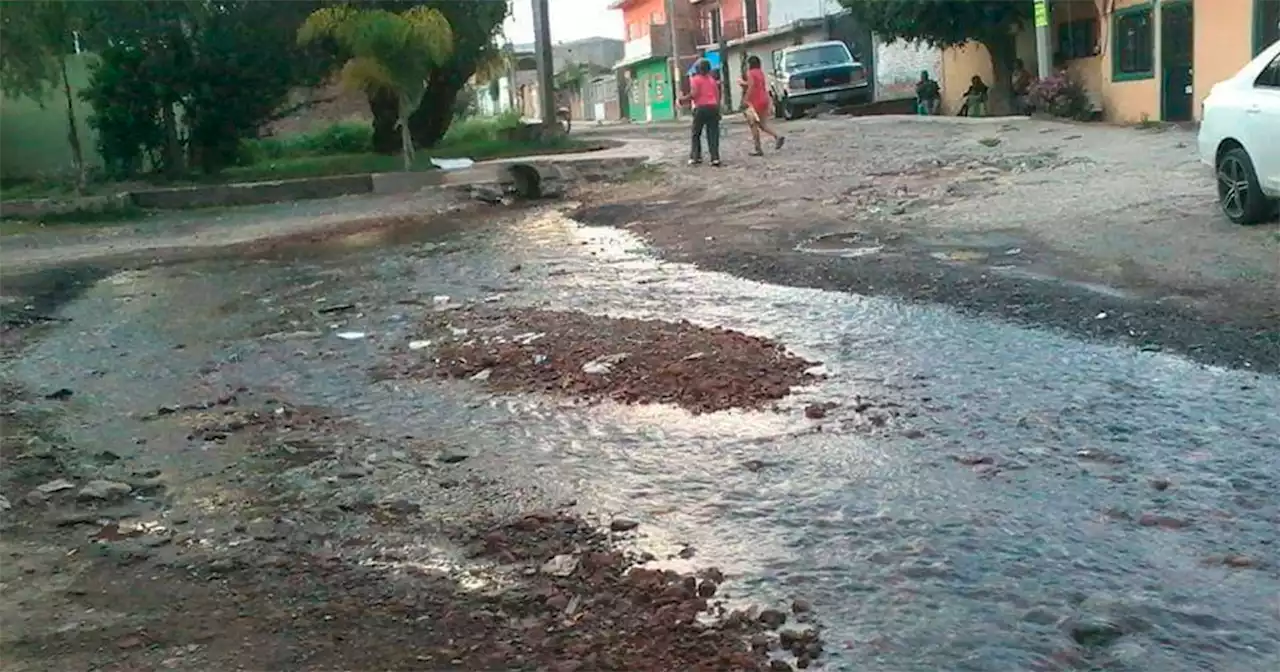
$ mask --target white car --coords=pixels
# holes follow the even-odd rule
[[[1233,222],[1240,224],[1256,224],[1273,216],[1280,196],[1280,40],[1265,50],[1233,77],[1214,86],[1202,105],[1202,119],[1198,140],[1201,161],[1215,168],[1220,205],[1225,215]]]

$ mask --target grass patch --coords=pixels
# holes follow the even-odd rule
[[[198,177],[179,182],[167,182],[159,179],[145,180],[144,184],[157,187],[296,179],[404,170],[401,156],[372,153],[372,129],[367,122],[340,122],[314,132],[245,141],[242,150],[243,158],[239,165],[229,167],[217,175]],[[575,152],[602,147],[602,143],[585,142],[562,136],[545,138],[525,137],[518,130],[522,123],[517,115],[505,115],[497,117],[475,117],[454,122],[437,146],[418,150],[412,171],[434,170],[429,158],[470,158],[478,161],[519,156]],[[69,179],[39,179],[6,182],[0,186],[0,195],[5,201],[48,198],[71,198],[77,196]],[[84,195],[94,195],[137,188],[139,184],[124,185],[100,180],[90,184]]]

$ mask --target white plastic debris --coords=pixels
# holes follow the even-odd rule
[[[346,332],[340,332],[336,334],[337,337],[344,340],[360,340],[366,338],[366,333],[353,331],[348,331]]]
[[[491,369],[484,369],[471,377],[471,380],[476,381],[484,381],[488,380],[491,375],[492,371]]]
[[[413,340],[408,343],[408,348],[411,350],[419,350],[427,348],[431,346],[432,342],[429,340]]]
[[[472,167],[475,162],[469,158],[431,158],[430,161],[437,169],[448,171],[453,170],[460,170]]]
[[[1107,312],[1099,312],[1095,317],[1096,320],[1100,320],[1105,319],[1109,316]]]
[[[530,344],[546,335],[545,332],[526,332],[512,337],[512,342],[524,345]]]
[[[583,365],[582,371],[589,374],[604,374],[608,373],[619,363],[626,359],[630,353],[618,353],[613,355],[604,356],[588,362]]]

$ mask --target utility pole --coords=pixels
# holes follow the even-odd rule
[[[545,127],[550,128],[558,126],[554,87],[554,66],[549,17],[548,0],[532,0],[532,13],[534,25],[535,49],[535,58],[537,67],[539,98],[542,122]]]
[[[1038,69],[1038,74],[1041,79],[1046,79],[1052,75],[1052,60],[1050,50],[1050,26],[1048,0],[1034,0],[1034,16]]]
[[[516,92],[517,80],[516,60],[513,43],[508,39],[504,49],[504,59],[506,62],[507,80],[508,110],[512,112],[516,111]]]
[[[717,46],[720,63],[722,90],[722,107],[730,111],[732,110],[732,82],[727,55],[727,42],[724,29],[723,8],[723,1],[717,3],[716,14],[716,24],[715,29],[718,36]]]
[[[677,0],[665,0],[665,11],[669,32],[671,59],[670,71],[672,72],[672,102],[676,101],[681,93],[680,83],[683,76],[680,59],[676,14]],[[680,115],[680,105],[672,105],[673,116],[678,119]]]

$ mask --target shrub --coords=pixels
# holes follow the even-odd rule
[[[466,144],[495,141],[504,139],[510,130],[519,127],[522,123],[519,114],[509,110],[501,115],[490,117],[471,117],[452,124],[442,140],[442,144]]]
[[[309,157],[366,153],[372,151],[373,130],[368,122],[345,121],[335,123],[320,130],[304,133],[255,139],[244,142],[241,153],[243,166],[265,161]]]
[[[1091,106],[1087,92],[1082,84],[1063,71],[1034,82],[1029,94],[1029,102],[1036,111],[1063,118],[1078,119],[1088,118]]]

